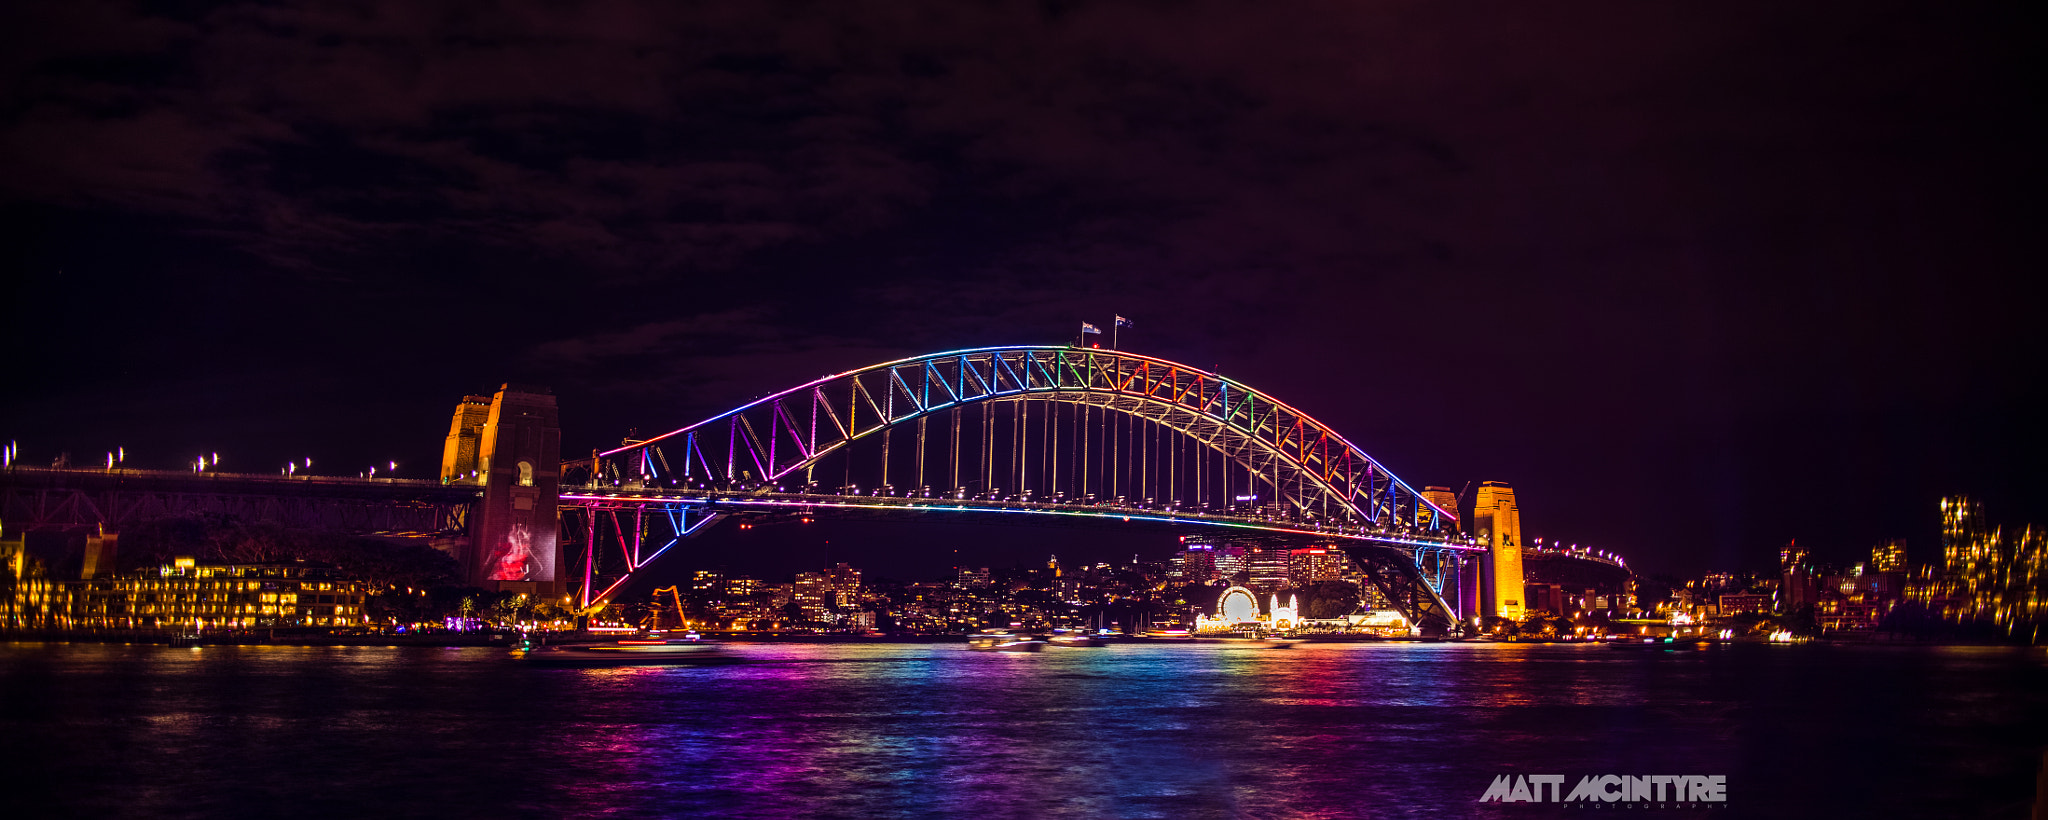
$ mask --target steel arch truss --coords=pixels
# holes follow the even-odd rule
[[[772,395],[685,428],[598,456],[589,464],[594,484],[613,486],[746,488],[772,485],[863,439],[943,410],[976,403],[1027,400],[1086,405],[1145,419],[1176,431],[1238,465],[1269,488],[1294,517],[1336,526],[1369,527],[1432,534],[1454,530],[1455,512],[1437,508],[1365,452],[1322,423],[1271,396],[1211,372],[1138,354],[1071,347],[1021,346],[956,351],[886,363],[828,377]]]
[[[916,513],[1022,514],[1249,529],[1297,539],[1337,539],[1362,547],[1354,555],[1378,572],[1373,578],[1416,624],[1435,629],[1457,620],[1455,587],[1446,597],[1446,575],[1465,565],[1458,554],[1481,549],[1457,532],[1453,512],[1437,508],[1365,452],[1326,425],[1269,395],[1210,372],[1142,355],[1075,347],[1019,346],[956,351],[895,361],[818,379],[661,436],[564,465],[565,543],[581,543],[586,611],[610,598],[638,569],[723,515]],[[891,484],[891,439],[913,427],[918,485],[925,485],[927,422],[948,426],[952,489],[896,491]],[[852,477],[858,444],[863,474],[880,477],[865,493],[853,481],[821,490],[811,473],[825,459],[841,459]],[[967,447],[983,456],[977,481],[962,482],[963,409],[978,407],[981,430]],[[1204,485],[1161,460],[1161,446],[1201,457],[1200,474],[1217,478]],[[1153,475],[1130,498],[1116,491],[1146,474],[1132,469],[1132,447]],[[1010,465],[998,471],[996,449],[1009,450]],[[995,417],[1007,415],[1008,435],[995,433]]]
[[[723,514],[704,510],[695,503],[662,500],[565,497],[561,505],[564,528],[578,534],[582,552],[581,606],[586,612],[600,606],[641,568],[660,557],[683,540],[717,522]]]

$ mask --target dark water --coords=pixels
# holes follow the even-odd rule
[[[970,653],[957,645],[739,646],[761,662],[730,667],[560,670],[525,667],[495,650],[0,644],[0,817],[1276,817],[2025,817],[2048,736],[2048,664],[2038,650],[1766,646],[1651,654],[1572,645],[1348,645],[1265,651],[1163,646],[1051,649],[1036,655]],[[1729,801],[1720,809],[1614,804],[1559,806],[1476,803],[1497,774],[1593,774],[1725,774]]]

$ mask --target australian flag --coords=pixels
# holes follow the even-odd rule
[[[1095,334],[1099,335],[1101,332],[1097,327],[1090,323],[1084,322],[1081,325],[1081,333],[1086,334]]]
[[[1117,327],[1124,328],[1134,327],[1132,321],[1117,314],[1115,317],[1115,323]]]

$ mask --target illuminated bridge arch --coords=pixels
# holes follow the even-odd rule
[[[1028,407],[1005,421],[1012,426],[982,438],[1013,449],[1007,458],[993,447],[970,448],[976,472],[961,483],[956,449],[945,458],[950,496],[966,488],[985,500],[996,487],[1009,486],[1004,498],[1046,497],[1064,482],[1118,507],[1134,509],[1198,508],[1213,496],[1260,495],[1269,511],[1295,521],[1433,531],[1454,519],[1330,427],[1263,392],[1216,374],[1154,357],[1084,348],[1019,346],[957,351],[889,362],[827,377],[766,397],[688,427],[599,455],[602,477],[616,486],[742,488],[815,483],[797,478],[829,456],[943,412],[981,403],[1047,402],[1120,414],[1171,430],[1236,465],[1236,470],[1133,463],[1152,454],[1127,430],[1109,430],[1106,418],[1077,417],[1080,424],[1099,422],[1097,430],[1068,435],[1068,462],[1050,439],[1031,450],[1030,434],[1053,428],[1054,418],[1031,419]],[[905,480],[902,452],[877,464],[897,467],[896,480]],[[920,474],[919,491],[939,476]],[[929,453],[910,460],[929,467]]]
[[[590,509],[580,539],[587,549],[585,603],[601,600],[636,570],[720,515],[846,509],[1020,513],[1210,525],[1405,549],[1433,580],[1431,597],[1443,605],[1445,553],[1474,549],[1456,530],[1454,511],[1437,508],[1365,451],[1320,421],[1258,389],[1198,368],[1134,353],[1065,346],[1008,346],[955,351],[903,359],[819,378],[668,433],[564,465],[563,503]],[[600,514],[608,514],[621,572],[607,587]],[[644,544],[649,510],[669,524],[665,544]],[[634,524],[618,516],[630,508]]]

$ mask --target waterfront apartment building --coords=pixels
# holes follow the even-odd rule
[[[190,558],[176,558],[172,564],[133,574],[97,578],[73,583],[69,589],[69,628],[84,629],[215,629],[306,626],[335,627],[362,623],[367,590],[359,583],[347,580],[333,566],[300,562],[233,564],[201,564]]]
[[[1514,491],[1507,482],[1485,481],[1479,487],[1474,506],[1471,534],[1479,538],[1489,551],[1489,559],[1484,562],[1482,576],[1486,584],[1482,597],[1483,614],[1517,620],[1525,615],[1521,532],[1518,507]]]
[[[801,610],[804,620],[816,622],[827,621],[832,612],[852,610],[860,605],[861,571],[845,563],[839,563],[833,568],[817,572],[798,573],[795,580],[793,598]]]

